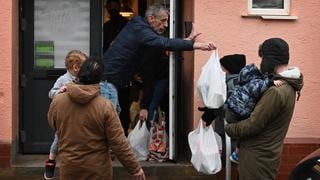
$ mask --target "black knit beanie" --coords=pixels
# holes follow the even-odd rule
[[[261,46],[259,48],[259,55],[262,59],[261,65],[261,72],[264,74],[268,73],[269,74],[275,73],[274,72],[274,68],[279,65],[289,64],[289,47],[287,43],[287,42],[280,38],[271,38],[266,40],[265,40]]]
[[[227,55],[223,57],[220,59],[220,63],[225,69],[229,71],[230,74],[239,74],[240,70],[246,65],[246,56],[242,54],[234,54],[232,55]]]

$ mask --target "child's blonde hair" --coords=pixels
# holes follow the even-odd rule
[[[67,69],[69,69],[73,68],[74,65],[77,65],[79,68],[83,62],[87,59],[87,55],[79,50],[71,50],[71,52],[70,50],[66,56],[65,61],[65,65]]]

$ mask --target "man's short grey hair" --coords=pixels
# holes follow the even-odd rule
[[[161,14],[159,13],[163,11],[166,12],[168,14],[169,14],[169,10],[164,6],[160,4],[157,3],[157,4],[152,5],[147,8],[145,15],[145,17],[151,16],[155,16],[157,17]]]

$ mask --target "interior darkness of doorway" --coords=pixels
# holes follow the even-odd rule
[[[177,62],[176,60],[177,67],[175,71],[177,79],[176,84],[177,82],[177,93],[176,91],[177,98],[177,102],[176,117],[175,117],[177,121],[175,127],[177,127],[176,132],[176,141],[175,148],[177,152],[176,155],[177,155],[176,160],[178,161],[185,160],[186,158],[190,159],[191,155],[190,151],[185,151],[185,149],[190,146],[188,146],[187,137],[188,134],[187,129],[187,123],[184,121],[186,118],[183,113],[185,104],[183,98],[181,97],[186,97],[188,96],[184,96],[184,91],[180,88],[182,87],[181,80],[182,76],[181,75],[181,70],[182,66],[181,63],[183,60],[182,53],[176,53],[177,58],[176,56]],[[175,8],[177,22],[175,23],[176,25],[176,36],[182,38],[190,33],[191,27],[191,22],[185,23],[182,20],[183,1],[181,0],[176,0],[176,10]],[[148,3],[147,0],[138,0],[138,15],[143,16],[145,15],[146,8]],[[183,28],[185,28],[186,33],[183,37]]]

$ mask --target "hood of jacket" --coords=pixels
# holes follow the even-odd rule
[[[297,91],[298,96],[297,99],[298,100],[300,96],[300,92],[302,89],[304,84],[303,79],[303,75],[298,67],[287,67],[289,68],[280,73],[275,75],[274,78],[274,79],[278,80],[282,80],[287,82],[289,85],[293,87],[295,91]]]
[[[72,83],[72,84],[67,85],[67,90],[66,92],[67,94],[70,98],[73,101],[80,104],[85,104],[87,103],[96,97],[99,96],[100,92],[100,88],[99,84],[86,85],[76,84]]]

